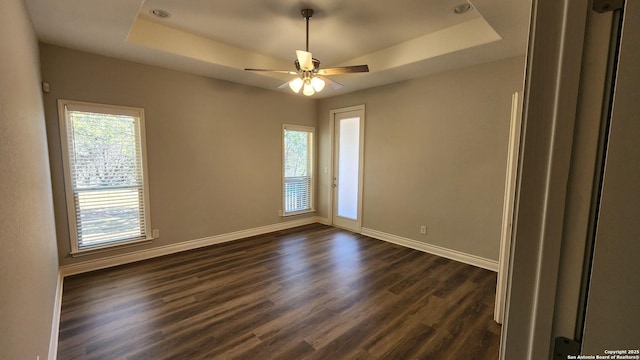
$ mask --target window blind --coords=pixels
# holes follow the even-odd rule
[[[284,208],[285,213],[289,213],[308,210],[311,209],[311,176],[303,176],[301,177],[285,177],[285,184],[284,188],[285,194],[285,204]]]
[[[75,249],[79,251],[146,239],[149,231],[145,179],[141,112],[121,111],[111,107],[104,109],[98,107],[65,105],[66,136],[68,153],[68,174],[72,203],[69,207],[69,215],[75,237]]]

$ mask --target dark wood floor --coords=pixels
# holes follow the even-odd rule
[[[58,353],[58,359],[430,359],[496,359],[498,355],[500,328],[492,319],[496,275],[492,272],[323,225],[310,225],[303,227],[66,278],[64,286]]]

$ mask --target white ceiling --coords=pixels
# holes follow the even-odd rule
[[[328,0],[298,1],[276,0],[120,0],[98,1],[76,0],[25,0],[39,39],[47,43],[269,89],[274,89],[291,76],[278,74],[245,72],[244,67],[294,70],[295,49],[305,49],[305,22],[299,11],[304,8],[315,9],[310,24],[310,50],[321,63],[321,68],[350,65],[369,64],[370,73],[332,76],[346,86],[338,90],[328,89],[314,96],[325,97],[418,77],[434,73],[524,54],[526,50],[529,14],[531,0],[472,0],[473,10],[463,15],[453,14],[453,8],[466,0]],[[163,9],[172,14],[170,18],[160,19],[149,14],[151,9]]]

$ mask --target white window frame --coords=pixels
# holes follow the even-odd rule
[[[105,249],[147,242],[153,239],[150,218],[149,192],[147,163],[144,109],[139,108],[104,104],[58,99],[59,125],[63,163],[65,193],[71,250],[71,255],[87,253]],[[136,134],[139,139],[139,149],[142,166],[142,190],[143,198],[140,202],[144,210],[143,227],[144,236],[115,241],[108,241],[97,245],[80,248],[78,233],[78,226],[76,214],[76,204],[71,171],[71,160],[69,138],[67,123],[69,111],[77,111],[117,115],[131,116],[137,119]]]
[[[284,217],[310,213],[315,213],[315,174],[314,170],[315,162],[314,160],[315,156],[315,145],[316,139],[314,127],[287,124],[283,124],[282,129],[282,182],[281,186],[282,194],[282,205],[281,216]],[[285,172],[286,155],[285,146],[285,130],[294,131],[300,131],[310,133],[311,137],[307,155],[308,159],[308,170],[310,179],[309,200],[309,209],[287,212],[286,209],[286,200],[285,181],[286,183]]]

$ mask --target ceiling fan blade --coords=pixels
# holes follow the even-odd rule
[[[324,69],[320,69],[318,72],[319,75],[334,75],[341,74],[354,73],[369,72],[368,65],[353,65],[355,66],[337,67]]]
[[[284,70],[278,70],[264,69],[260,69],[246,68],[243,70],[247,71],[266,72],[271,72],[284,74],[297,75],[298,73],[294,71]]]
[[[301,69],[306,71],[310,71],[314,69],[312,54],[312,53],[305,51],[300,50],[296,50],[296,55]]]
[[[317,77],[321,79],[332,88],[335,90],[336,89],[343,87],[343,84],[328,78],[327,77],[317,76]]]
[[[276,89],[281,89],[290,87],[289,86],[289,82],[291,81],[287,81],[279,85]]]

